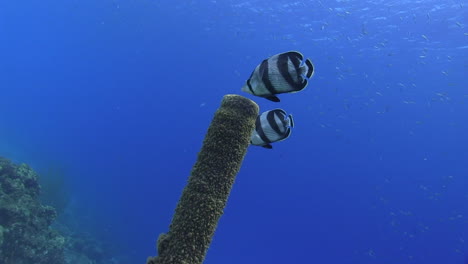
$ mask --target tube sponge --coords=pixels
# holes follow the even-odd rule
[[[236,176],[246,153],[259,111],[258,105],[253,101],[238,95],[225,95],[219,108],[216,112],[205,137],[201,151],[193,168],[187,184],[178,203],[168,232],[160,235],[157,242],[158,256],[148,259],[147,264],[198,264],[203,262],[219,220],[222,214]]]

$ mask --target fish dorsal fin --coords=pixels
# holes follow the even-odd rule
[[[300,52],[296,51],[291,51],[287,52],[283,53],[283,54],[288,56],[292,60],[294,57],[297,61],[302,62],[303,58],[304,58],[302,54]]]
[[[270,111],[273,112],[280,113],[284,116],[285,116],[288,114],[282,109],[278,108]]]

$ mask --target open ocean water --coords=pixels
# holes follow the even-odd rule
[[[256,101],[262,111],[280,108],[294,115],[295,123],[291,137],[274,145],[272,150],[250,146],[207,255],[205,264],[314,263],[367,264],[447,264],[468,263],[468,1],[382,1],[350,1],[218,0],[204,1],[112,0],[16,1],[0,0],[0,155],[18,163],[27,163],[46,180],[49,171],[54,170],[67,180],[61,189],[68,202],[56,221],[78,234],[85,233],[103,246],[98,263],[145,263],[147,257],[156,255],[156,241],[159,234],[167,231],[175,208],[213,115],[225,94],[240,94]],[[240,91],[255,67],[268,56],[296,49],[314,62],[316,72],[303,92],[280,95],[281,103],[275,103]]]

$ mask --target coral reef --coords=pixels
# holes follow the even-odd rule
[[[85,231],[79,232],[75,232],[71,230],[66,231],[61,228],[58,229],[69,238],[65,251],[65,262],[68,264],[84,263],[95,264],[110,264],[123,263],[125,262],[117,261],[116,257],[112,255],[113,253],[117,254],[114,249],[108,248],[108,246],[101,241],[97,239],[90,233]]]
[[[147,264],[197,264],[202,263],[210,244],[219,219],[222,214],[236,176],[239,170],[247,149],[259,110],[257,105],[253,101],[237,95],[226,95],[223,99],[221,106],[216,112],[205,137],[201,151],[191,173],[188,183],[183,192],[176,209],[168,233],[160,235],[157,242],[158,256],[147,260]]]
[[[69,194],[63,194],[64,190],[69,191],[65,183],[63,170],[58,170],[48,171],[45,177],[50,177],[43,182],[48,186],[43,190],[38,181],[38,175],[26,164],[17,165],[4,158],[0,157],[0,264],[81,264],[108,264],[129,263],[113,246],[98,239],[90,233],[79,228],[81,224],[79,220],[79,210],[69,210],[67,205],[70,198]],[[55,207],[48,206],[41,203],[41,199],[51,205],[57,206],[62,213],[62,219],[56,220],[57,214]]]
[[[46,264],[60,264],[65,263],[64,256],[64,247],[67,240],[56,231],[49,228],[51,224],[56,218],[56,213],[55,209],[49,206],[44,206],[39,202],[38,198],[40,191],[36,173],[26,164],[17,165],[4,158],[0,158],[0,263],[9,264],[21,264],[25,263]]]

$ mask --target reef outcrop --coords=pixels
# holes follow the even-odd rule
[[[0,158],[0,263],[5,264],[24,264],[28,263],[43,264],[61,264],[65,263],[64,254],[64,248],[66,243],[66,239],[56,231],[50,228],[57,215],[53,207],[42,205],[39,200],[40,188],[37,174],[26,164],[17,165],[4,158]]]

